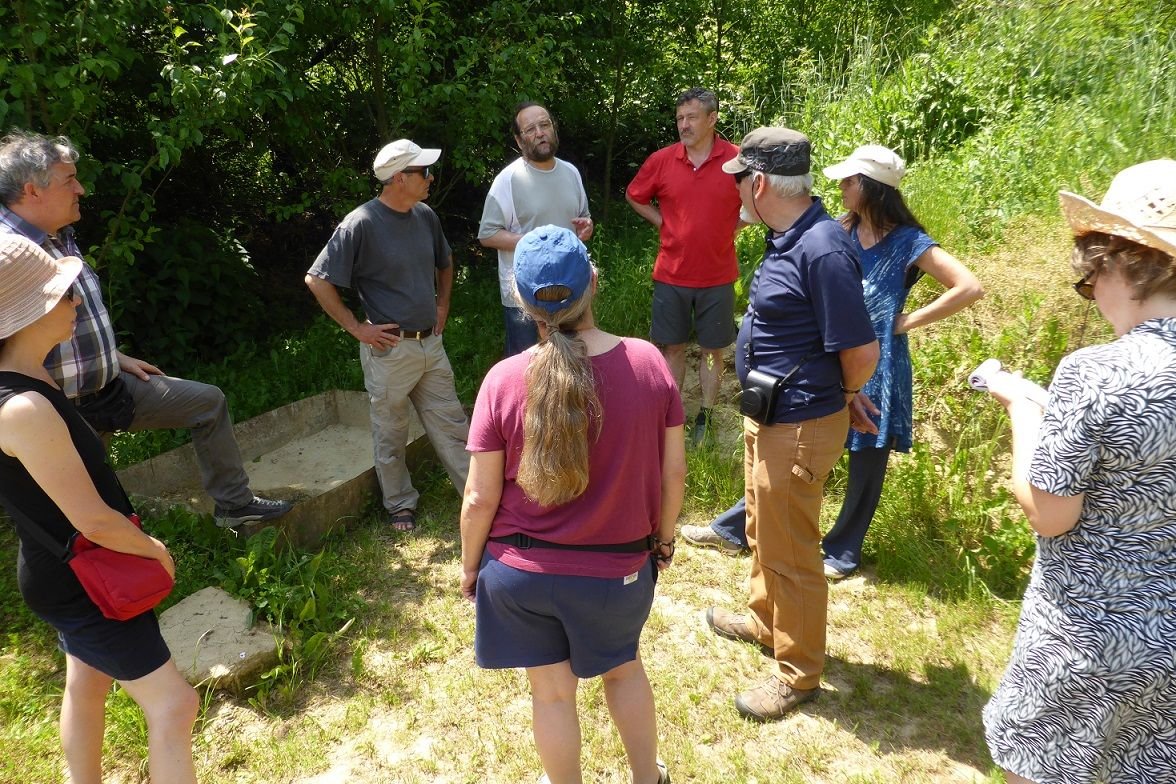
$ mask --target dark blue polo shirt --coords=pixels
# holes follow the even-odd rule
[[[788,230],[768,236],[764,257],[754,276],[750,291],[749,305],[738,334],[735,360],[740,381],[745,381],[748,369],[754,367],[782,378],[806,356],[815,351],[780,392],[772,423],[802,421],[832,414],[845,406],[839,351],[865,345],[876,339],[864,302],[860,265],[847,233],[828,214],[819,198],[814,197],[812,205]]]

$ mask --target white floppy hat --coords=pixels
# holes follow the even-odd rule
[[[385,182],[397,173],[412,165],[427,166],[436,163],[442,153],[441,149],[435,148],[422,148],[410,140],[406,139],[399,139],[384,146],[378,153],[373,162],[373,173],[379,181]]]
[[[5,339],[44,316],[54,308],[80,273],[84,262],[78,257],[53,258],[35,243],[22,235],[4,234],[0,236],[0,339]]]
[[[861,174],[884,184],[897,188],[905,173],[905,162],[900,156],[885,146],[872,144],[858,147],[846,160],[823,169],[823,174],[831,179],[840,180],[854,175]]]
[[[1075,237],[1092,232],[1100,232],[1117,236],[1157,249],[1176,257],[1176,159],[1159,159],[1138,164],[1125,169],[1115,176],[1100,205],[1074,193],[1064,191],[1058,192],[1062,209]]]

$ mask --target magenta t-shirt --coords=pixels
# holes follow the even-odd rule
[[[523,445],[523,421],[526,392],[524,373],[533,353],[525,352],[497,363],[487,374],[477,396],[467,447],[470,452],[505,451],[505,479],[501,501],[489,533],[493,537],[522,533],[543,540],[567,544],[612,544],[632,541],[656,532],[660,524],[661,474],[665,429],[683,424],[684,414],[680,396],[664,358],[650,342],[626,337],[615,348],[591,358],[602,412],[599,438],[590,443],[588,488],[580,497],[560,506],[542,507],[529,500],[515,482]],[[613,578],[633,574],[648,561],[648,553],[608,553],[532,548],[526,550],[488,541],[489,555],[509,566],[531,572]]]

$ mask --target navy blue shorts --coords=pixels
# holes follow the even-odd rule
[[[532,573],[507,566],[487,555],[483,559],[476,586],[476,617],[475,650],[478,666],[489,669],[538,667],[570,660],[571,671],[579,678],[596,677],[636,658],[640,635],[652,605],[656,570],[652,559],[631,577],[605,578]]]
[[[154,610],[149,610],[126,621],[117,621],[104,618],[91,604],[94,611],[84,618],[43,618],[57,629],[59,648],[93,668],[119,681],[135,680],[153,672],[171,659],[171,654],[162,636]]]

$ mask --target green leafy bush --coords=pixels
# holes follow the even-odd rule
[[[208,361],[232,352],[242,341],[242,336],[254,335],[266,310],[257,276],[243,247],[234,238],[219,235],[207,226],[192,219],[182,218],[166,232],[157,232],[133,258],[133,264],[107,271],[107,303],[114,324],[132,344],[134,353],[164,368],[190,366],[198,361]],[[251,295],[256,298],[252,306],[242,307],[242,299]]]

